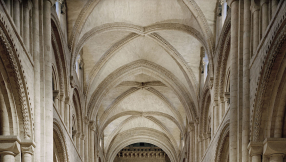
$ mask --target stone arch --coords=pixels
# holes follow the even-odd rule
[[[17,114],[13,120],[18,120],[18,123],[14,122],[13,123],[14,128],[18,130],[12,131],[21,138],[27,140],[32,138],[33,130],[33,111],[32,105],[30,102],[29,90],[28,90],[25,72],[23,68],[23,64],[20,59],[20,55],[22,55],[22,49],[16,45],[11,34],[10,31],[5,31],[8,27],[4,24],[10,24],[6,22],[6,18],[3,18],[3,15],[1,15],[0,22],[0,56],[2,68],[1,74],[2,76],[2,80],[5,79],[7,88],[9,89],[10,96],[5,95],[4,90],[2,92],[4,96],[6,105],[8,105],[9,102],[14,104],[10,104],[9,108],[15,110],[14,113]],[[7,77],[3,78],[4,74]]]
[[[76,133],[82,133],[84,132],[83,127],[83,117],[81,101],[78,90],[76,89],[75,88],[73,94],[72,99],[76,115],[77,121],[77,131],[80,131],[78,132]]]
[[[113,101],[111,105],[108,106],[108,107],[101,116],[96,116],[100,119],[99,121],[104,125],[108,119],[109,115],[118,104],[127,97],[133,93],[140,89],[141,88],[137,88],[133,87],[123,93]],[[167,104],[169,109],[173,112],[176,118],[174,119],[178,120],[179,125],[183,127],[184,127],[183,123],[183,119],[181,115],[176,109],[170,101],[161,93],[155,89],[151,87],[147,88],[146,89],[146,90],[152,93],[160,98]]]
[[[220,134],[219,139],[217,143],[215,154],[215,162],[229,162],[229,152],[228,154],[229,150],[229,129],[230,125],[229,124],[229,119],[225,124]]]
[[[92,12],[93,10],[99,2],[100,1],[91,1],[87,3],[86,3],[75,22],[75,24],[70,35],[68,44],[71,51],[73,51],[75,46],[78,42],[79,36],[82,31],[83,28],[87,19]],[[201,27],[202,31],[203,31],[204,37],[203,37],[209,47],[210,51],[209,55],[211,56],[211,57],[209,57],[211,61],[209,62],[212,62],[212,58],[213,48],[214,48],[213,35],[208,24],[206,19],[202,11],[199,6],[198,6],[194,0],[189,0],[191,1],[184,1],[184,3],[194,15],[197,15],[196,18]],[[72,52],[72,57],[73,55],[74,52]]]
[[[133,62],[132,62],[121,67],[113,72],[100,83],[97,88],[92,95],[88,105],[87,108],[87,115],[88,113],[90,118],[94,118],[96,114],[98,109],[93,110],[95,109],[93,108],[98,108],[98,104],[100,104],[102,96],[103,95],[107,93],[112,87],[116,85],[115,81],[116,82],[121,79],[126,75],[131,75],[129,74],[141,72],[142,74],[142,70],[146,70],[153,75],[154,75],[160,78],[165,81],[167,86],[168,85],[173,89],[184,106],[186,112],[189,119],[194,118],[196,118],[197,114],[193,101],[190,95],[185,89],[186,89],[174,75],[162,67],[152,62],[145,60],[138,60]]]
[[[133,128],[135,129],[125,131],[119,134],[113,141],[110,145],[107,151],[106,155],[107,161],[112,161],[116,156],[119,151],[128,145],[129,145],[133,143],[144,142],[153,144],[161,148],[168,156],[172,162],[176,162],[178,161],[177,156],[178,158],[177,153],[178,154],[171,144],[168,138],[164,135],[158,131],[156,130],[145,128]]]
[[[210,91],[209,89],[204,92],[203,100],[202,98],[203,101],[201,107],[202,108],[200,116],[200,120],[201,126],[200,133],[208,133],[207,127],[208,115],[210,105],[211,101],[211,96]]]
[[[220,76],[223,74],[220,74],[226,70],[224,68],[229,54],[230,53],[226,51],[229,51],[230,47],[230,38],[231,34],[230,31],[231,23],[230,14],[228,14],[226,19],[218,41],[218,44],[216,48],[217,62],[216,60],[218,66],[214,70],[214,77],[215,75],[214,82],[214,99],[217,100],[219,99],[220,94],[220,90],[219,90],[222,77]]]
[[[58,70],[60,78],[60,95],[64,96],[68,96],[68,77],[67,79],[68,74],[68,70],[66,58],[66,53],[69,53],[68,48],[67,48],[63,32],[61,28],[60,23],[56,14],[57,13],[52,12],[51,18],[52,36],[52,44],[55,58],[56,62],[56,66]]]
[[[262,141],[266,137],[270,137],[269,130],[272,126],[267,125],[268,118],[269,116],[268,112],[273,113],[273,104],[278,103],[275,97],[278,93],[278,88],[284,84],[280,84],[284,75],[286,59],[285,60],[286,46],[286,26],[281,24],[285,24],[286,18],[285,13],[284,16],[279,17],[280,19],[279,23],[275,24],[276,26],[273,27],[273,29],[269,35],[268,42],[265,42],[265,46],[267,49],[259,51],[259,54],[261,62],[258,66],[260,66],[260,70],[256,87],[255,88],[255,96],[253,101],[251,119],[251,139],[256,142]]]
[[[60,125],[57,119],[54,119],[53,124],[53,134],[54,148],[54,154],[53,152],[54,158],[53,157],[54,161],[57,157],[58,160],[56,161],[61,162],[69,162],[68,149],[67,150],[66,140]]]

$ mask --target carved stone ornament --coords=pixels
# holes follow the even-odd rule
[[[21,147],[22,153],[27,153],[33,155],[34,153],[34,147],[32,146],[28,146],[30,147],[22,147],[22,149]]]

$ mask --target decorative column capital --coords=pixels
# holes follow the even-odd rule
[[[28,146],[30,147],[21,147],[22,153],[27,153],[33,155],[34,153],[34,147],[32,146]]]
[[[259,10],[260,9],[259,4],[256,4],[258,3],[254,1],[256,0],[252,0],[251,3],[250,9],[253,14],[254,12]]]
[[[85,122],[85,124],[89,124],[89,120],[88,116],[85,116],[84,120]]]
[[[69,99],[68,95],[65,99],[65,103],[68,104],[69,104],[70,97]]]
[[[195,126],[194,122],[190,122],[189,125],[189,131],[191,131],[191,132],[195,130]]]
[[[59,90],[53,90],[53,96],[54,100],[56,97],[58,99],[59,94]]]
[[[260,142],[250,142],[248,146],[248,148],[250,156],[262,155],[263,151],[263,144]]]
[[[10,154],[14,156],[15,156],[20,153],[20,143],[19,145],[18,141],[0,141],[0,154]]]
[[[81,139],[84,140],[85,140],[85,136],[86,135],[82,134]]]
[[[46,0],[51,3],[51,7],[52,6],[55,4],[55,0]]]
[[[228,4],[230,8],[232,4],[232,3],[238,0],[227,0],[227,4]]]
[[[89,125],[91,130],[95,131],[96,127],[96,122],[94,121],[90,121]]]
[[[261,0],[260,2],[260,6],[263,6],[264,4],[269,2],[269,0]]]
[[[284,138],[266,138],[263,143],[263,155],[269,156],[273,154],[286,154],[286,139]]]

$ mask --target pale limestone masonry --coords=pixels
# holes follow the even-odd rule
[[[0,0],[0,162],[97,162],[144,161],[199,162],[286,162],[286,0],[280,0]],[[127,146],[136,143],[149,143],[158,147],[158,151],[150,150],[128,150]]]

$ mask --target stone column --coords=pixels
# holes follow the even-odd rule
[[[84,153],[85,161],[89,161],[88,156],[89,158],[89,129],[88,125],[89,127],[89,122],[88,117],[85,117],[85,131],[86,137],[84,143],[85,141],[85,148]]]
[[[224,97],[221,97],[220,101],[221,103],[220,104],[220,108],[219,113],[220,121],[219,122],[221,123],[223,119],[225,112],[225,104]]]
[[[253,31],[252,29],[253,33],[252,31],[253,35],[253,54],[255,54],[258,46],[259,44],[259,23],[260,25],[259,20],[259,9],[258,5],[253,1],[255,0],[252,0],[251,3],[251,10],[253,17]]]
[[[244,0],[244,24],[243,29],[244,27],[243,40],[243,102],[242,129],[242,161],[244,162],[248,162],[249,160],[249,156],[247,147],[249,142],[249,137],[250,111],[250,99],[249,95],[250,91],[250,83],[249,85],[250,73],[249,67],[250,61],[250,24],[251,20],[250,5],[250,0]]]
[[[60,102],[59,100],[60,103],[60,107],[59,105],[60,109],[60,114],[63,121],[64,123],[65,121],[65,97],[63,94],[60,96]]]
[[[250,155],[252,160],[250,161],[255,162],[261,162],[261,158],[263,150],[263,148],[262,143],[258,142],[250,142],[248,146],[249,152]]]
[[[35,162],[39,162],[41,158],[41,105],[40,103],[42,95],[41,92],[41,88],[40,83],[41,85],[41,80],[40,76],[41,74],[40,69],[41,71],[40,62],[40,53],[39,28],[39,0],[33,0],[32,20],[33,22],[32,28],[33,36],[33,49],[34,69],[34,122],[34,127],[35,131],[34,132],[34,140],[37,146],[35,149],[35,154],[34,156]]]
[[[190,154],[189,158],[190,156],[189,162],[194,162],[194,155],[195,157],[194,150],[194,137],[195,133],[194,135],[195,131],[195,127],[194,123],[190,123],[190,138],[189,136],[190,140],[189,142],[190,148],[189,156]]]
[[[84,159],[85,155],[84,157],[85,154],[84,153],[85,149],[84,151],[85,147],[84,148],[85,144],[85,136],[84,133],[81,137],[81,145],[80,152],[81,150],[80,154],[82,158],[83,162],[85,158]]]
[[[198,146],[198,124],[196,123],[194,124],[195,128],[195,135],[194,139],[195,143],[195,155],[194,153],[195,157],[194,159],[196,159],[193,161],[198,162],[198,158],[199,160],[198,156],[199,158],[198,154],[199,156],[198,151],[199,153],[198,149],[199,151]]]
[[[1,122],[0,123],[3,125],[0,125],[0,135],[10,135],[10,129],[9,118],[6,105],[5,102],[4,97],[0,89],[0,118]]]
[[[65,115],[64,120],[65,118],[65,123],[69,133],[71,134],[72,132],[71,133],[71,128],[69,124],[70,114],[69,98],[70,97],[66,97],[65,100],[64,117]]]
[[[272,17],[275,15],[277,8],[279,0],[271,0],[272,10]]]
[[[13,17],[14,23],[19,34],[20,34],[20,1],[18,0],[13,0]]]
[[[204,152],[206,152],[208,147],[208,133],[204,133]]]
[[[51,34],[51,7],[54,3],[54,1],[52,0],[44,0],[43,19],[44,42],[44,54],[45,74],[45,129],[48,130],[53,130],[53,101],[52,82],[52,68],[51,59],[52,55]],[[53,157],[53,131],[46,131],[45,134],[45,143],[46,141],[45,150],[45,161],[52,161]]]
[[[261,8],[262,12],[261,11],[262,15],[262,34],[263,36],[265,32],[269,23],[268,4],[268,0],[261,0],[260,3]]]
[[[202,134],[200,134],[199,137],[200,151],[199,161],[201,161],[202,158],[204,153],[204,139]]]
[[[34,147],[32,146],[28,146],[30,147],[24,147],[20,148],[22,149],[22,161],[25,162],[33,162],[32,157],[32,156],[34,152]]]
[[[90,152],[89,154],[90,156],[90,162],[94,162],[94,157],[95,159],[94,154],[94,146],[95,132],[95,122],[93,121],[91,121],[89,127],[90,125],[90,144],[89,142],[90,146],[90,150],[89,148]]]
[[[80,150],[81,144],[80,145],[81,141],[81,134],[78,132],[76,135],[76,146],[79,154],[80,154]]]
[[[57,111],[58,109],[58,111],[60,115],[59,102],[59,90],[53,90],[53,97],[54,103],[56,107]]]
[[[219,126],[219,109],[218,102],[216,99],[214,102],[214,132],[216,132]]]
[[[27,51],[29,52],[30,50],[30,16],[29,12],[31,8],[31,4],[29,3],[32,3],[28,0],[27,0],[22,3],[24,3],[23,12],[24,16],[23,17],[24,20],[23,21],[24,30],[23,31],[23,39],[24,43],[26,46]]]
[[[15,156],[20,153],[20,146],[18,142],[16,141],[5,141],[5,139],[3,139],[3,142],[1,139],[0,144],[0,148],[1,162],[15,162]]]
[[[238,25],[239,19],[239,4],[238,0],[228,0],[228,3],[231,8],[231,42],[230,57],[231,61],[230,82],[230,86],[231,84],[230,93],[230,132],[229,139],[230,143],[229,145],[230,149],[229,154],[229,161],[234,162],[238,161],[237,160],[237,128],[238,124],[237,122],[238,104],[237,100],[238,90],[238,31],[239,23]]]

